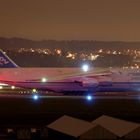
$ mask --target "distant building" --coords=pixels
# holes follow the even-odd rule
[[[115,135],[116,135],[118,139],[140,139],[140,124],[127,121],[111,117],[104,115],[100,117],[95,120],[94,120],[91,122],[95,125],[99,125],[105,129],[103,130],[109,131]]]
[[[48,134],[50,138],[54,139],[69,140],[76,140],[74,139],[82,140],[86,140],[101,139],[103,138],[101,134],[104,132],[106,136],[110,136],[106,138],[117,138],[116,135],[115,135],[109,131],[105,129],[101,126],[82,120],[67,116],[64,116],[47,126],[48,130]]]
[[[64,116],[60,118],[46,127],[48,127],[48,133],[49,137],[54,138],[52,139],[56,138],[58,140],[58,139],[65,140],[70,140],[79,139],[84,134],[95,127],[96,127],[95,125],[89,122],[82,120],[67,116]]]
[[[64,140],[99,140],[126,139],[124,140],[131,139],[140,139],[140,126],[139,124],[126,121],[103,115],[90,123],[91,122],[89,122],[71,117],[67,116],[64,116],[60,118],[54,122],[47,126],[48,130],[48,135],[50,139],[57,140],[59,139]]]

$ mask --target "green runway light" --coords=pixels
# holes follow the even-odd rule
[[[38,91],[36,89],[32,89],[32,92],[35,93]]]

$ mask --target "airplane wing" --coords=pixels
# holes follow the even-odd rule
[[[85,73],[68,74],[61,75],[53,77],[49,77],[47,80],[47,82],[51,82],[64,81],[68,82],[71,81],[71,82],[74,81],[80,82],[83,81],[93,81],[93,79],[100,79],[102,77],[110,77],[111,74],[112,76],[112,72],[108,71],[101,71],[103,72],[99,71],[101,72],[95,71],[97,72],[92,72],[87,74]],[[29,79],[26,81],[31,82],[41,82],[42,79]]]

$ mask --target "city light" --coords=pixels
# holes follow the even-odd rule
[[[132,60],[131,62],[128,58],[128,62],[125,64],[121,66],[124,67],[133,67],[138,69],[140,66],[140,50],[138,49],[124,49],[120,50],[113,48],[112,50],[111,48],[109,49],[99,48],[95,50],[85,51],[70,50],[66,50],[61,48],[56,48],[52,49],[48,48],[21,48],[17,51],[20,53],[29,52],[33,53],[44,54],[50,56],[50,57],[55,56],[61,58],[59,57],[66,58],[67,58],[66,61],[70,61],[72,60],[74,61],[81,60],[79,61],[84,60],[96,61],[98,57],[101,61],[103,60],[99,58],[103,58],[103,59],[109,56],[111,56],[113,59],[113,56],[117,56],[116,58],[122,57],[124,56],[128,57],[128,56],[132,58]],[[134,65],[137,64],[136,66]],[[42,57],[44,57],[43,55]]]
[[[56,54],[61,56],[62,54],[62,53],[61,49],[55,49]]]

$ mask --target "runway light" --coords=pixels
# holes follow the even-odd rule
[[[89,66],[86,64],[85,63],[82,67],[82,69],[85,73],[86,72],[89,70]]]
[[[11,89],[15,89],[15,86],[11,86]]]
[[[38,91],[36,89],[32,89],[32,92],[35,93]]]
[[[41,80],[42,82],[46,82],[48,80],[46,78],[42,78]]]
[[[33,98],[35,100],[37,100],[39,98],[38,95],[34,95]]]
[[[87,97],[86,97],[88,101],[91,101],[92,100],[92,96],[91,95],[87,95]]]

